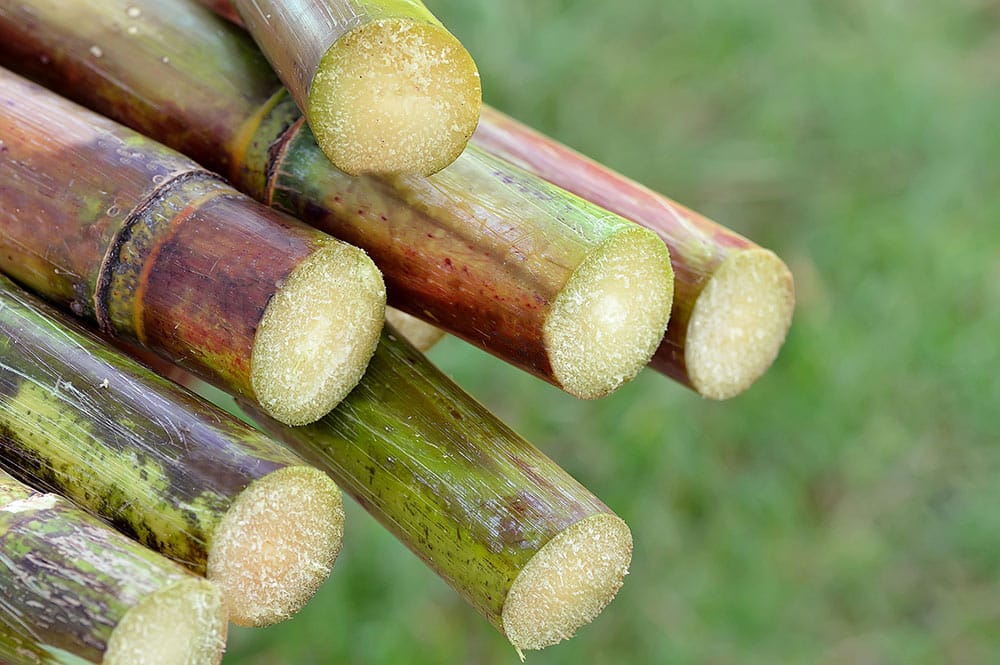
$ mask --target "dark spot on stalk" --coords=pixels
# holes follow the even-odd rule
[[[381,215],[380,216],[381,221],[386,222],[388,222],[388,218],[385,214]]]
[[[365,216],[365,212],[364,209],[358,209],[357,214],[360,216]]]
[[[450,408],[450,413],[454,419],[459,420],[463,420],[464,418],[460,412],[456,409],[452,408],[451,410]]]
[[[182,513],[185,521],[192,530],[198,530],[200,524],[197,513],[189,509],[185,509]]]
[[[308,221],[321,220],[327,215],[328,211],[325,207],[310,199],[307,199],[303,204],[301,213],[303,221]]]
[[[444,265],[450,268],[453,267],[453,263],[451,259],[446,257],[444,260]]]

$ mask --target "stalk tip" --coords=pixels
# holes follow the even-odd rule
[[[661,341],[669,318],[673,297],[673,274],[666,245],[653,233],[636,225],[616,233],[578,267],[556,298],[543,328],[543,334],[554,376],[564,390],[583,399],[595,399],[607,395],[632,378],[647,364]]]
[[[456,159],[476,129],[482,104],[481,83],[476,65],[463,45],[442,26],[403,18],[386,18],[365,23],[340,37],[323,56],[309,90],[306,115],[320,147],[337,167],[351,175],[402,173],[434,174]]]
[[[715,272],[696,301],[689,321],[685,346],[685,360],[692,387],[703,396],[718,400],[730,398],[749,388],[770,366],[779,352],[791,323],[794,306],[794,290],[791,272],[776,254],[764,249],[753,249],[736,253],[725,260]]]
[[[251,363],[251,381],[257,400],[267,414],[288,425],[301,425],[313,422],[325,415],[350,392],[361,378],[377,344],[384,319],[385,289],[380,272],[363,251],[336,241],[329,241],[298,266],[279,288],[268,304],[255,337]]]
[[[265,626],[287,619],[307,603],[328,576],[341,547],[343,535],[344,514],[340,489],[323,473],[311,467],[297,466],[280,469],[250,484],[236,499],[218,527],[209,551],[207,576],[222,588],[233,623],[244,626]]]
[[[612,514],[602,513],[585,518],[557,535],[532,558],[516,578],[506,598],[501,616],[504,633],[519,652],[524,649],[540,649],[557,643],[572,636],[578,628],[592,621],[614,597],[624,580],[632,555],[632,535],[624,521]]]
[[[220,663],[225,648],[227,628],[225,604],[218,588],[207,580],[192,577],[168,586],[148,596],[126,612],[111,634],[102,663],[106,665],[206,665]]]

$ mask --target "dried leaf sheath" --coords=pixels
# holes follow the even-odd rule
[[[742,236],[594,162],[493,109],[486,108],[474,140],[475,145],[515,163],[580,196],[657,232],[669,248],[675,276],[675,296],[668,330],[650,365],[706,396],[717,399],[731,397],[749,387],[770,366],[782,344],[791,321],[794,297],[791,272],[778,257]]]
[[[336,166],[351,174],[411,172],[431,174],[445,167],[459,155],[476,127],[481,106],[481,89],[477,67],[466,50],[418,0],[238,0],[234,5],[258,44],[307,117],[325,153]]]
[[[117,533],[54,494],[39,494],[0,471],[0,658],[9,665],[100,663],[108,665],[179,665],[219,663],[225,643],[226,627],[224,603],[214,584],[186,573],[183,569]]]
[[[336,479],[337,483],[521,649],[538,649],[565,639],[594,618],[614,596],[624,577],[631,555],[631,536],[626,526],[605,505],[548,458],[509,429],[442,374],[390,329],[386,331],[361,384],[332,412],[314,424],[292,429],[258,416],[263,427]]]
[[[258,625],[286,618],[304,604],[328,574],[341,544],[343,515],[339,491],[327,477],[278,444],[164,380],[0,277],[0,465],[26,482],[63,494],[106,519],[122,532],[220,583],[236,623]]]
[[[142,132],[171,140],[176,149],[205,151],[203,128],[225,119],[241,129],[224,134],[216,149],[230,154],[207,166],[223,169],[246,192],[365,249],[384,272],[391,304],[472,342],[574,394],[593,398],[609,393],[645,365],[662,336],[672,296],[672,278],[662,242],[652,235],[482,152],[468,149],[451,167],[433,177],[351,178],[328,165],[292,102],[280,93],[249,98],[230,94],[233,87],[261,91],[279,85],[260,58],[244,57],[247,36],[183,1],[137,2],[80,0],[68,18],[53,0],[33,0],[0,12],[0,58],[94,108],[127,121]],[[173,86],[168,95],[157,82],[162,58],[168,59]],[[95,60],[88,50],[93,43],[105,44],[104,56]],[[181,118],[192,129],[187,133],[173,131]],[[126,7],[142,7],[139,18],[129,18]],[[234,150],[230,140],[236,134],[246,142]],[[216,86],[218,95],[204,94]]]
[[[5,142],[0,173],[0,268],[24,284],[80,314],[96,319],[106,332],[129,336],[204,375],[260,402],[273,415],[289,423],[309,422],[329,410],[357,381],[377,339],[384,306],[383,284],[373,264],[361,253],[295,221],[251,202],[216,177],[176,153],[10,74],[0,73],[0,134]],[[333,347],[336,353],[316,354],[323,347]]]

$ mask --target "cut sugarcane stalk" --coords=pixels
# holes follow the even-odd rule
[[[0,74],[0,164],[0,268],[23,284],[81,315],[97,320],[103,331],[130,337],[259,402],[273,416],[289,424],[309,423],[330,410],[358,381],[375,346],[384,315],[384,285],[374,264],[360,251],[249,200],[187,158],[5,71]]]
[[[226,639],[226,613],[222,596],[213,583],[198,577],[116,532],[55,494],[38,493],[0,470],[0,627],[0,658],[9,665],[46,665],[91,663],[109,665],[209,665],[220,662]]]
[[[27,483],[58,492],[104,518],[117,529],[219,584],[233,621],[241,625],[264,625],[283,620],[304,606],[328,575],[342,543],[344,517],[340,491],[328,477],[271,439],[167,382],[0,276],[0,465]]]
[[[0,10],[0,58],[69,96],[208,161],[249,194],[364,249],[383,270],[391,304],[467,340],[579,397],[596,398],[610,393],[644,367],[662,338],[672,300],[672,278],[666,248],[655,235],[482,152],[467,149],[456,163],[433,177],[350,178],[327,163],[296,108],[260,56],[254,56],[247,36],[209,15],[203,8],[178,0],[80,0],[69,5],[55,0],[31,0]],[[102,57],[94,58],[89,47],[102,44]]]
[[[308,120],[322,150],[337,167],[349,174],[382,173],[435,173],[456,159],[475,129],[483,99],[478,70],[466,49],[419,0],[236,0],[234,7]]]

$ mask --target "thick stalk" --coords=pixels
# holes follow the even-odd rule
[[[455,163],[435,176],[350,177],[328,165],[296,108],[262,61],[247,54],[247,36],[182,0],[77,0],[69,12],[56,0],[31,0],[0,9],[0,58],[72,97],[127,122],[140,131],[172,141],[175,149],[205,151],[205,134],[194,128],[226,122],[237,128],[222,134],[214,149],[227,155],[207,166],[222,169],[245,192],[364,249],[383,270],[391,304],[467,340],[577,396],[592,398],[606,395],[645,366],[662,337],[672,298],[672,278],[665,246],[656,236],[479,150],[467,149]],[[167,93],[158,81],[164,66],[175,84]],[[254,99],[230,93],[235,88],[261,91]],[[92,44],[104,45],[101,59],[90,54]],[[190,134],[175,131],[178,124],[192,127]],[[129,17],[128,8],[141,8],[138,17]]]
[[[0,270],[77,313],[96,320],[105,332],[128,336],[260,403],[271,415],[291,424],[310,422],[324,414],[356,384],[375,346],[384,311],[384,287],[376,268],[362,252],[251,201],[188,159],[7,72],[0,72],[0,204]]]
[[[234,622],[244,625],[264,625],[287,618],[305,604],[329,573],[342,541],[343,513],[340,494],[333,481],[282,446],[225,413],[193,397],[107,345],[97,337],[0,277],[0,465],[26,482],[58,492],[104,518],[123,533],[219,583]]]
[[[220,662],[225,643],[226,631],[225,605],[217,587],[112,530],[55,494],[40,494],[0,471],[0,658],[9,665],[74,665],[85,663],[112,665],[207,665]]]
[[[669,248],[675,279],[675,294],[669,328],[650,365],[709,398],[720,399],[731,397],[745,390],[767,370],[780,350],[791,322],[794,305],[793,277],[785,264],[770,251],[695,212],[583,156],[495,110],[486,108],[474,139],[475,144],[605,208],[655,231]]]
[[[431,175],[456,159],[476,128],[482,103],[479,73],[470,55],[419,0],[235,0],[234,7],[298,105],[304,111],[323,151],[337,167],[351,174],[412,172]]]
[[[543,648],[568,637],[599,614],[621,586],[631,555],[631,535],[625,523],[585,488],[456,386],[388,326],[363,381],[335,410],[314,424],[290,429],[257,413],[256,422],[331,475],[349,494],[491,622],[520,650]],[[171,376],[201,392],[197,383],[166,367]],[[206,396],[219,400],[219,392],[205,391]]]

